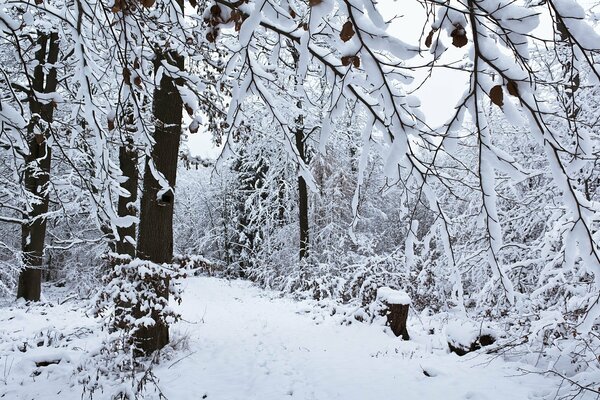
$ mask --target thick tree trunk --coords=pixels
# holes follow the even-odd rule
[[[173,216],[174,196],[182,120],[182,100],[176,87],[175,79],[163,74],[159,87],[154,91],[153,113],[155,118],[155,131],[154,138],[155,142],[151,154],[151,160],[146,160],[140,211],[140,221],[137,254],[139,258],[151,261],[159,264],[172,262],[173,254]],[[169,341],[168,327],[159,320],[157,314],[153,313],[152,317],[156,323],[152,326],[144,327],[136,332],[136,347],[146,355],[165,346]],[[161,61],[168,60],[183,71],[184,65],[184,58],[175,53],[156,55],[155,70],[161,65]],[[168,298],[168,282],[158,282],[155,286],[159,296]],[[155,171],[163,176],[171,188],[163,188],[156,178],[150,164],[153,163]],[[145,314],[139,310],[134,310],[134,317],[139,317]]]
[[[308,192],[306,183],[303,177],[299,175],[298,178],[299,214],[300,246],[299,257],[301,261],[307,257],[309,253],[309,228],[308,205]],[[303,130],[299,129],[295,132],[296,146],[303,162],[306,162],[304,138],[304,134]]]
[[[32,93],[30,93],[29,105],[32,117],[28,129],[28,138],[29,154],[25,161],[24,181],[25,189],[34,196],[27,214],[27,222],[22,225],[22,247],[24,268],[20,274],[17,292],[17,298],[22,298],[33,301],[39,301],[41,293],[41,269],[43,258],[46,230],[46,215],[49,205],[48,185],[50,176],[51,160],[51,150],[47,142],[50,131],[46,127],[43,133],[36,132],[35,127],[39,122],[42,128],[53,121],[53,103],[43,104],[37,99],[33,91],[40,93],[51,93],[55,91],[57,86],[57,73],[55,68],[51,68],[46,76],[43,68],[46,63],[53,64],[57,63],[59,46],[57,33],[48,34],[39,32],[37,43],[40,49],[34,54],[38,64],[34,70]]]

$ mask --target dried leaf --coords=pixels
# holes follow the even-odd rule
[[[322,0],[309,0],[309,6],[314,7],[312,6],[316,6],[322,3]]]
[[[230,16],[230,20],[236,22],[241,21],[242,17],[242,16],[241,12],[237,9],[233,9],[235,10],[232,10]]]
[[[290,16],[292,19],[296,18],[297,15],[295,11],[290,7],[288,11],[289,11]]]
[[[498,106],[501,107],[503,106],[503,91],[501,86],[499,85],[495,85],[490,91],[489,95],[492,102],[493,103]]]
[[[464,46],[468,43],[468,41],[465,30],[464,29],[461,25],[457,24],[454,29],[451,33],[452,40],[452,44],[456,47],[460,48]]]
[[[142,0],[141,2],[144,7],[148,8],[152,7],[155,3],[155,0]]]
[[[340,33],[340,37],[343,42],[347,42],[349,40],[354,36],[355,32],[351,21],[346,21],[344,24]]]
[[[341,61],[343,66],[349,66],[352,62],[352,58],[355,56],[350,56],[346,55],[348,56],[343,56],[341,57]]]
[[[357,56],[356,55],[353,59],[353,65],[355,68],[359,68],[360,66],[360,58]]]
[[[131,83],[130,79],[131,77],[131,72],[128,68],[124,67],[122,72],[124,84],[130,85]]]
[[[432,29],[429,33],[427,37],[426,36],[425,44],[427,48],[431,47],[432,43],[433,36],[436,31],[435,29]]]
[[[221,8],[216,4],[212,6],[211,5],[210,11],[211,15],[212,15],[215,17],[220,16],[221,12]]]
[[[185,104],[184,107],[185,109],[188,114],[188,115],[193,116],[194,112],[194,110],[187,104]]]
[[[457,35],[453,37],[452,44],[456,47],[460,48],[465,46],[468,42],[466,35]]]
[[[195,8],[196,6],[197,8],[197,1],[195,0],[189,0],[191,6]]]
[[[111,131],[115,129],[115,120],[111,118],[112,119],[108,119],[108,125],[107,123],[109,131]]]
[[[139,87],[141,87],[142,81],[141,77],[139,75],[134,78],[134,84]]]
[[[517,97],[519,96],[518,87],[518,86],[514,81],[510,80],[507,85],[508,93],[513,96]]]

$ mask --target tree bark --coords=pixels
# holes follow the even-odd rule
[[[43,259],[46,231],[46,215],[49,205],[48,185],[50,177],[51,159],[51,149],[48,145],[47,140],[51,130],[45,126],[53,121],[53,103],[44,104],[36,97],[35,92],[42,93],[50,93],[55,92],[57,85],[57,72],[55,68],[50,68],[47,75],[43,72],[45,63],[56,64],[58,57],[59,45],[57,32],[47,33],[38,32],[37,44],[39,48],[35,54],[35,58],[38,63],[34,70],[29,104],[32,117],[28,129],[28,141],[29,153],[25,160],[24,183],[26,190],[33,195],[34,199],[27,213],[27,222],[22,225],[22,247],[24,268],[20,273],[17,292],[17,298],[33,301],[39,301],[41,293],[41,268]],[[35,133],[35,127],[42,120],[43,133]]]
[[[137,199],[138,183],[138,166],[137,168],[138,156],[131,137],[127,137],[124,144],[119,148],[119,160],[120,168],[124,176],[128,179],[120,185],[121,187],[129,192],[129,197],[120,196],[118,200],[118,207],[117,212],[120,217],[131,216],[136,216],[135,203]],[[132,223],[130,226],[117,228],[119,239],[116,244],[116,252],[120,255],[127,255],[135,259],[136,248],[135,243],[130,242],[127,238],[136,239],[136,224]]]
[[[303,177],[299,173],[298,180],[298,195],[299,219],[300,241],[299,260],[300,262],[309,256],[309,229],[308,206],[308,194],[306,182]],[[297,128],[294,133],[297,151],[302,162],[307,163],[304,126],[302,114],[296,118]],[[300,55],[298,50],[294,46],[290,46],[291,55],[294,63],[294,67],[298,66],[299,59]],[[297,107],[302,110],[302,102],[298,99]],[[297,77],[294,74],[294,84],[298,85]]]
[[[176,87],[176,80],[165,74],[161,78],[160,85],[154,92],[153,112],[155,119],[154,145],[151,154],[151,159],[146,160],[140,209],[140,221],[137,253],[138,257],[159,264],[172,262],[173,254],[173,216],[174,196],[182,120],[182,99]],[[140,328],[136,333],[135,339],[137,348],[147,355],[165,346],[169,341],[168,326],[161,322],[157,312],[153,311],[151,317],[156,321],[154,325]],[[184,66],[183,57],[173,52],[156,54],[155,62],[155,72],[159,67],[164,59],[183,70]],[[157,295],[168,298],[168,282],[156,282]],[[153,162],[156,172],[161,174],[171,187],[163,189],[152,171],[151,164]],[[146,315],[138,309],[133,311],[135,317]]]
[[[308,205],[308,192],[306,183],[303,177],[299,175],[298,177],[299,217],[300,241],[299,259],[301,261],[307,257],[309,253],[309,228]],[[295,131],[296,146],[302,161],[306,162],[304,138],[304,133],[302,129],[299,129]]]

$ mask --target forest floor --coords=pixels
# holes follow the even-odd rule
[[[180,343],[172,358],[153,368],[162,394],[169,400],[268,400],[272,399],[357,400],[405,399],[410,400],[497,400],[554,399],[561,381],[533,372],[533,367],[480,351],[460,357],[448,351],[443,318],[425,318],[411,314],[409,324],[410,342],[395,337],[383,326],[356,322],[348,325],[348,319],[331,305],[310,301],[297,301],[276,292],[262,290],[245,281],[228,281],[215,278],[198,277],[187,279],[182,303],[179,307],[183,319],[172,328],[172,339]],[[50,291],[46,303],[31,305],[5,300],[0,309],[0,398],[12,400],[82,399],[82,387],[77,382],[77,371],[85,356],[101,345],[103,334],[98,321],[86,315],[79,302],[59,290]],[[94,393],[93,399],[110,399],[111,387]],[[158,398],[158,393],[150,388],[144,398]]]

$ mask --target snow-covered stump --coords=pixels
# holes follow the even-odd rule
[[[486,326],[480,326],[472,321],[466,320],[461,320],[457,321],[450,321],[446,327],[446,334],[449,351],[461,356],[462,356],[470,352],[472,352],[495,343],[498,335],[492,329]]]
[[[396,336],[402,336],[402,340],[409,340],[410,338],[407,328],[407,319],[411,300],[409,296],[406,292],[399,290],[395,290],[388,287],[382,287],[377,290],[377,300],[385,307],[381,310],[383,315],[385,315],[387,319],[386,325],[388,325]]]

